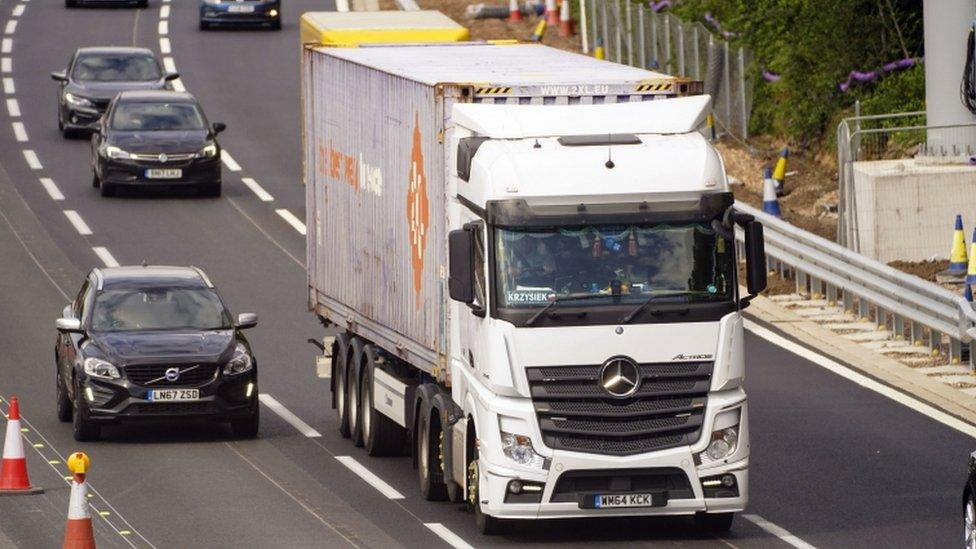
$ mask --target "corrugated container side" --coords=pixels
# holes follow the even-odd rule
[[[354,320],[356,331],[411,360],[416,366],[433,368],[447,352],[446,324],[447,306],[446,274],[447,222],[443,145],[438,143],[438,133],[442,128],[435,88],[308,49],[305,55],[306,94],[306,170],[309,235],[309,280],[314,293],[310,297],[320,314],[326,312],[330,320],[346,328]]]

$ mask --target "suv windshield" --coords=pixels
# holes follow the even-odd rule
[[[495,248],[498,308],[536,308],[544,306],[554,297],[573,296],[573,306],[601,305],[611,301],[615,303],[640,303],[652,296],[659,296],[662,302],[675,301],[684,303],[689,300],[728,301],[732,299],[734,282],[732,248],[705,223],[660,225],[602,225],[577,228],[558,228],[538,230],[496,229]]]
[[[205,126],[202,114],[197,106],[192,103],[162,103],[134,102],[120,103],[116,107],[112,118],[111,129],[125,131],[184,131],[203,130]]]
[[[215,292],[208,289],[166,288],[145,289],[117,289],[105,290],[96,296],[91,318],[91,330],[104,332],[138,330],[214,330],[231,329],[233,325],[232,318]]]
[[[72,78],[77,81],[112,82],[133,81],[158,81],[162,76],[159,66],[153,56],[141,55],[104,55],[100,54],[80,57],[76,60],[72,72]]]

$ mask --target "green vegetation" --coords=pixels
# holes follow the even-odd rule
[[[723,29],[737,34],[733,41],[747,46],[753,53],[753,70],[756,83],[751,124],[751,133],[764,133],[786,138],[798,145],[806,145],[834,130],[828,125],[860,98],[865,112],[895,112],[917,110],[924,104],[924,71],[919,67],[886,76],[873,83],[854,83],[846,94],[837,87],[847,80],[850,70],[873,71],[892,61],[908,57],[922,57],[922,3],[917,0],[680,0],[673,8],[673,13],[686,20],[702,20],[709,11],[720,21]],[[781,76],[779,82],[766,82],[760,77],[764,68]]]

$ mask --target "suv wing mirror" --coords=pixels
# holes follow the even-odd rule
[[[68,333],[81,333],[82,331],[81,323],[80,319],[72,318],[60,318],[56,320],[56,327],[59,332]]]

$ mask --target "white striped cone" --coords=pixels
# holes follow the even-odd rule
[[[518,22],[522,21],[522,14],[521,9],[519,5],[518,0],[510,0],[509,7],[509,22]]]
[[[570,5],[569,0],[563,0],[560,9],[559,35],[563,37],[568,37],[572,36],[572,23],[570,13]]]
[[[72,482],[68,513],[63,544],[63,549],[95,549],[92,521],[87,500],[87,494],[88,490],[85,475],[77,474]]]
[[[22,494],[41,493],[42,489],[31,486],[27,470],[26,458],[21,433],[21,424],[18,400],[15,396],[11,398],[2,457],[0,464],[0,494]]]
[[[764,171],[763,206],[763,211],[768,214],[772,215],[776,217],[781,217],[781,211],[776,192],[775,182],[772,176],[770,168],[766,167]]]
[[[556,0],[546,0],[545,7],[545,15],[547,26],[552,26],[554,27],[559,24],[559,12],[556,5]]]

